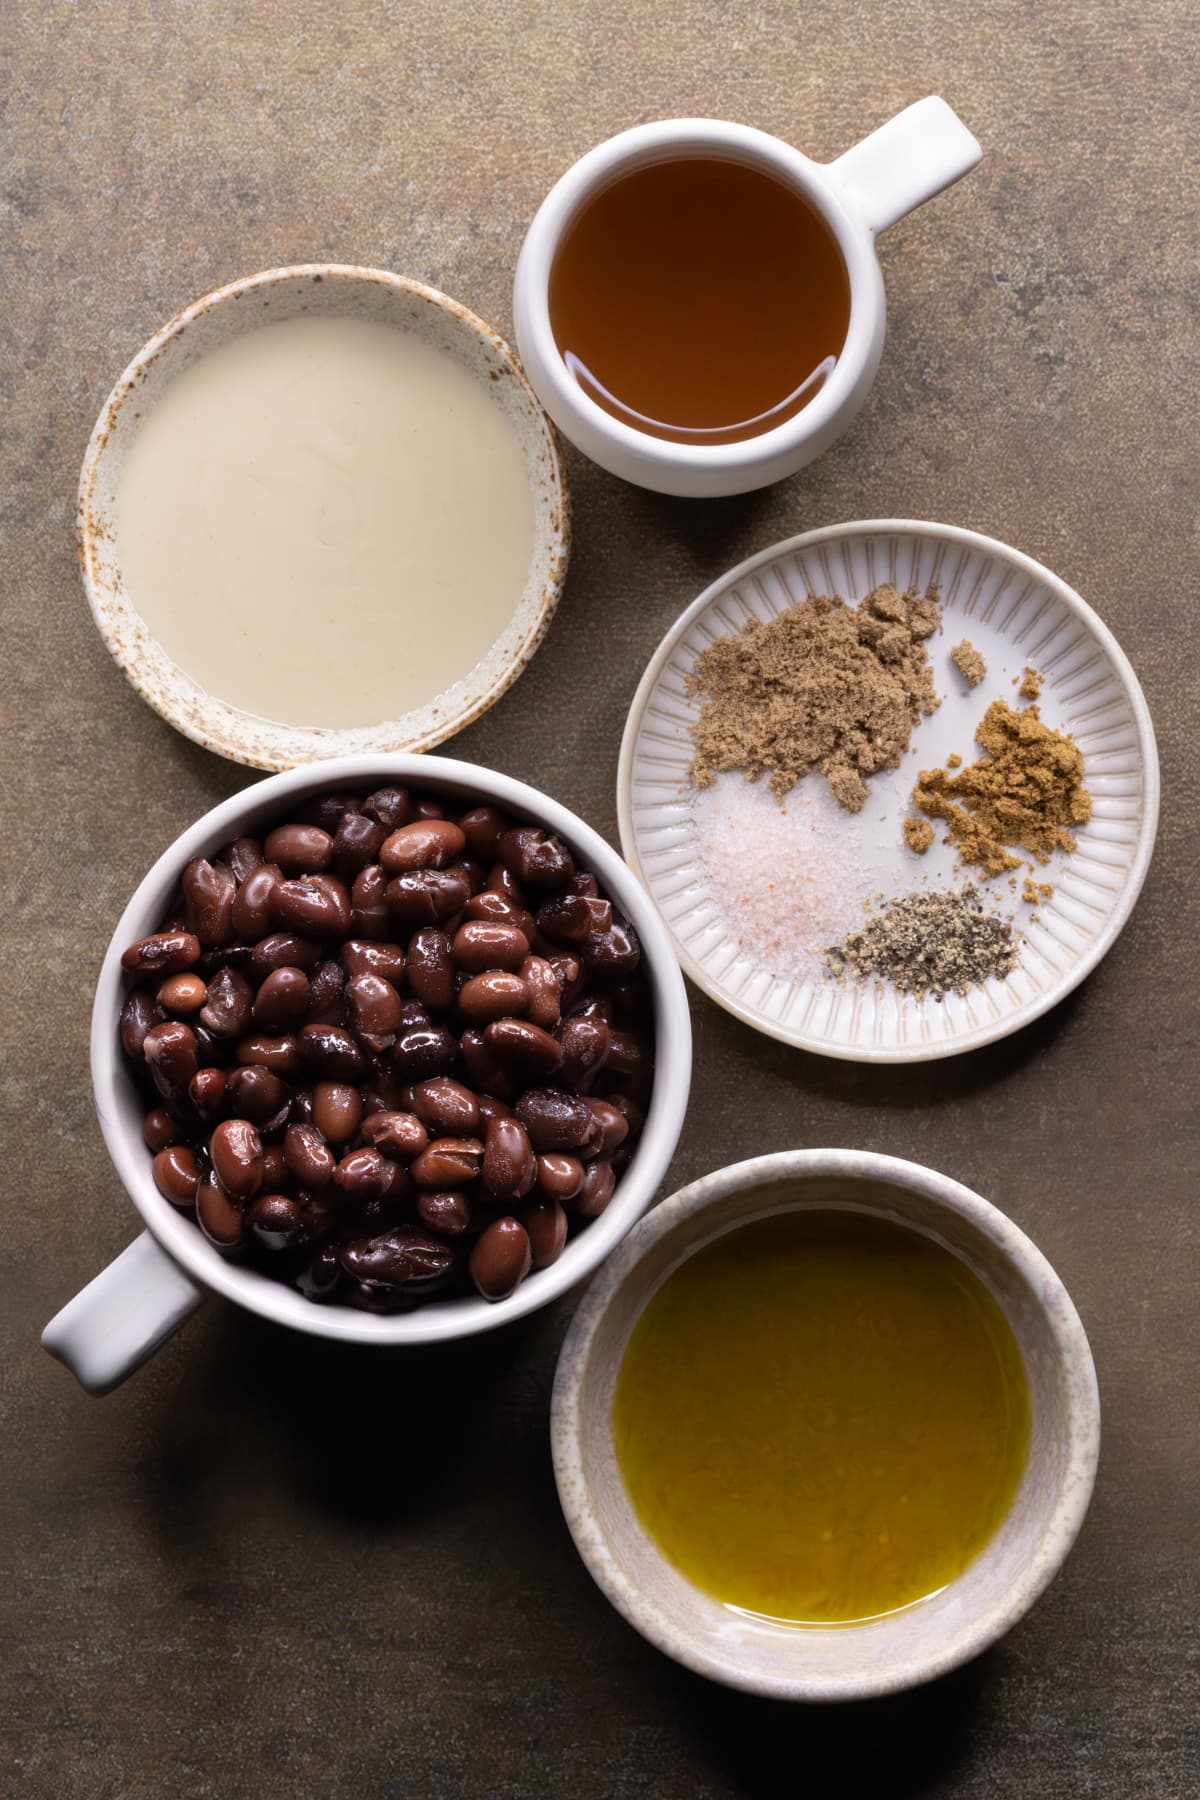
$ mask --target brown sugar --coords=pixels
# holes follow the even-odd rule
[[[1027,876],[1024,881],[1021,893],[1021,899],[1025,904],[1034,905],[1052,898],[1055,890],[1052,884],[1043,882],[1035,882],[1032,878]]]
[[[1042,689],[1042,681],[1040,676],[1032,667],[1026,666],[1018,688],[1018,697],[1035,702],[1040,698]]]
[[[984,656],[965,638],[952,648],[950,652],[951,659],[971,689],[980,684],[986,676],[987,668]]]
[[[867,797],[866,778],[880,770],[898,766],[918,719],[938,706],[924,641],[938,628],[939,608],[936,588],[903,594],[886,583],[850,607],[838,596],[810,595],[767,623],[752,619],[742,631],[722,637],[701,653],[686,680],[687,692],[701,696],[701,709],[692,730],[696,750],[690,774],[698,787],[708,786],[716,773],[737,769],[754,781],[768,774],[772,791],[780,797],[814,768],[824,774],[837,802],[851,812],[860,811]]]
[[[913,796],[916,807],[930,818],[944,820],[963,863],[980,866],[988,878],[1019,867],[1023,859],[1010,853],[1006,845],[1022,849],[1044,864],[1056,848],[1074,849],[1073,828],[1090,820],[1093,802],[1083,783],[1083,755],[1070,738],[1042,723],[1035,705],[1017,712],[999,699],[989,706],[975,734],[985,756],[953,775],[944,769],[922,770]]]
[[[902,831],[908,848],[918,854],[924,854],[932,845],[934,838],[933,827],[926,821],[909,817],[903,821]]]

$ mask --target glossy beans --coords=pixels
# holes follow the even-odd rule
[[[263,1145],[258,1132],[248,1120],[231,1119],[220,1122],[213,1132],[209,1143],[213,1169],[222,1187],[231,1198],[245,1200],[257,1193],[263,1182]]]
[[[194,1153],[184,1146],[175,1145],[159,1150],[153,1160],[152,1171],[155,1184],[159,1192],[175,1206],[187,1206],[193,1203],[200,1180],[200,1169]]]
[[[306,1124],[293,1124],[288,1126],[284,1137],[282,1154],[287,1169],[303,1188],[324,1187],[334,1178],[335,1158],[326,1141],[314,1126]]]
[[[489,1224],[472,1247],[468,1263],[470,1275],[478,1292],[489,1301],[497,1301],[507,1297],[527,1275],[533,1263],[529,1237],[523,1225],[516,1218],[504,1216]]]
[[[176,1015],[186,1015],[199,1011],[208,996],[205,982],[197,975],[190,973],[182,973],[168,977],[158,989],[156,996],[157,1004],[166,1012]]]
[[[639,1136],[654,1069],[649,996],[634,932],[556,834],[490,806],[384,786],[371,793],[317,792],[259,837],[242,836],[187,863],[163,925],[126,949],[119,1040],[140,1089],[152,1178],[164,1201],[191,1215],[210,1243],[317,1301],[387,1312],[466,1292],[500,1302],[533,1270],[546,1269],[608,1204]]]
[[[486,1132],[482,1169],[483,1183],[496,1200],[512,1205],[525,1197],[534,1183],[535,1171],[534,1155],[528,1134],[516,1118],[499,1118],[489,1121]]]
[[[170,930],[148,936],[129,946],[122,955],[121,962],[123,970],[138,976],[153,975],[160,976],[188,969],[200,959],[201,943],[193,933],[181,930]]]
[[[567,1241],[569,1224],[566,1212],[558,1200],[551,1198],[541,1198],[523,1210],[521,1220],[529,1240],[532,1268],[537,1269],[547,1267],[558,1259]]]

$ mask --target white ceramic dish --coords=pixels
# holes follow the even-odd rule
[[[624,734],[618,776],[618,813],[624,853],[657,902],[673,934],[684,970],[712,999],[748,1024],[788,1044],[835,1057],[878,1062],[920,1061],[975,1049],[1021,1028],[1061,1000],[1099,963],[1128,919],[1147,872],[1157,826],[1159,779],[1153,728],[1137,679],[1111,633],[1080,597],[1049,570],[999,542],[959,528],[911,521],[874,521],[814,530],[760,553],[718,579],[685,611],[658,647],[635,694]],[[734,915],[746,899],[755,830],[776,807],[765,785],[726,773],[704,799],[695,795],[688,777],[697,704],[683,684],[701,649],[754,616],[766,621],[813,590],[857,601],[882,581],[941,586],[944,628],[927,643],[943,705],[919,724],[901,768],[870,777],[867,807],[854,817],[837,808],[818,774],[806,776],[788,795],[789,837],[815,884],[801,956],[792,957]],[[916,1000],[874,981],[830,981],[819,954],[863,921],[863,898],[956,883],[953,852],[939,841],[923,858],[906,849],[901,836],[915,774],[955,753],[975,759],[974,731],[991,698],[1022,704],[1012,683],[1028,664],[1044,675],[1040,709],[1047,724],[1070,731],[1083,753],[1094,813],[1069,857],[1059,851],[1032,879],[1054,885],[1054,896],[1031,909],[1003,877],[984,884],[985,899],[1013,917],[1024,938],[1017,970],[966,994]],[[728,808],[727,841],[746,833],[742,860],[727,871],[700,851],[697,805]],[[950,663],[949,648],[965,636],[985,655],[989,676],[971,691]]]
[[[860,1699],[896,1691],[939,1676],[983,1651],[1021,1618],[1053,1578],[1077,1537],[1089,1504],[1099,1455],[1099,1400],[1092,1357],[1081,1322],[1059,1278],[1030,1240],[995,1207],[957,1183],[917,1165],[866,1151],[808,1150],[764,1156],[705,1176],[662,1203],[628,1236],[586,1292],[563,1345],[554,1386],[551,1436],[556,1478],[567,1523],[591,1575],[618,1611],[656,1647],[702,1675],[755,1693],[802,1702]],[[792,1206],[846,1206],[888,1216],[933,1236],[964,1259],[988,1285],[1008,1317],[1022,1352],[1033,1406],[1029,1460],[1013,1506],[992,1540],[960,1576],[934,1596],[882,1618],[847,1627],[788,1626],[736,1613],[693,1585],[668,1561],[640,1524],[621,1477],[610,1423],[615,1385],[628,1337],[652,1294],[687,1255],[739,1224]]]
[[[601,467],[650,490],[696,498],[753,490],[791,474],[815,458],[849,427],[865,400],[880,362],[884,341],[886,298],[874,242],[877,234],[966,174],[981,159],[980,145],[943,99],[931,95],[909,106],[829,164],[820,164],[768,133],[726,121],[691,118],[665,120],[633,127],[589,151],[555,184],[530,225],[515,272],[513,310],[518,348],[534,389],[561,431]],[[805,196],[829,224],[843,256],[852,293],[849,324],[837,367],[817,396],[794,417],[757,437],[723,445],[689,445],[649,435],[610,415],[585,392],[567,368],[552,332],[549,304],[550,273],[563,233],[593,194],[624,173],[666,159],[691,156],[723,158],[759,167]]]
[[[264,272],[224,286],[180,312],[139,352],[117,382],[97,419],[82,467],[78,504],[79,555],[87,599],[104,642],[137,691],[168,721],[207,749],[255,768],[278,769],[343,754],[429,749],[470,723],[502,695],[533,656],[552,618],[565,577],[569,546],[569,519],[566,488],[553,432],[509,348],[494,331],[458,302],[425,285],[385,271],[333,264],[310,264]],[[123,580],[116,552],[114,506],[124,457],[143,417],[170,381],[205,354],[250,328],[316,311],[364,319],[419,335],[477,377],[512,427],[523,454],[534,504],[534,546],[527,581],[508,622],[485,656],[466,674],[427,705],[388,720],[346,730],[267,721],[211,695],[169,657],[146,626]]]
[[[683,1124],[691,1075],[691,1034],[687,997],[669,936],[650,901],[619,856],[582,820],[537,790],[494,771],[439,757],[394,755],[342,759],[277,775],[223,802],[191,826],[158,859],[137,889],[116,927],[97,980],[91,1031],[92,1079],[100,1126],[116,1171],[148,1229],[50,1322],[42,1344],[69,1367],[89,1391],[102,1394],[122,1380],[193,1312],[207,1292],[215,1292],[272,1321],[318,1336],[378,1346],[451,1340],[499,1327],[550,1302],[590,1275],[655,1197]],[[142,1132],[143,1106],[120,1053],[117,1032],[122,986],[120,955],[128,944],[156,928],[187,861],[278,818],[289,802],[329,790],[368,791],[390,782],[484,799],[560,833],[597,877],[638,931],[653,998],[656,1035],[655,1081],[643,1135],[606,1211],[569,1243],[558,1262],[528,1277],[508,1300],[494,1304],[475,1297],[449,1299],[406,1314],[379,1317],[341,1305],[316,1305],[288,1286],[221,1256],[190,1219],[165,1202],[154,1187]]]

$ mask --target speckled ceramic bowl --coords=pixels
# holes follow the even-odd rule
[[[865,1698],[908,1688],[945,1673],[988,1647],[1022,1617],[1058,1571],[1080,1529],[1094,1484],[1099,1448],[1099,1400],[1092,1356],[1079,1318],[1057,1275],[1027,1237],[998,1210],[960,1184],[917,1165],[866,1151],[810,1150],[768,1155],[718,1171],[684,1188],[645,1218],[608,1260],[585,1296],[564,1342],[554,1388],[551,1442],[560,1497],[570,1530],[593,1577],[619,1612],[658,1648],[703,1676],[781,1700],[824,1701]],[[849,1627],[795,1627],[748,1619],[695,1587],[666,1559],[639,1522],[618,1469],[611,1420],[614,1387],[629,1335],[648,1300],[675,1267],[696,1249],[737,1226],[782,1209],[831,1205],[873,1212],[914,1227],[951,1248],[985,1281],[1003,1308],[1021,1347],[1033,1405],[1029,1461],[1012,1509],[991,1542],[960,1576],[934,1597],[877,1620]]]
[[[168,721],[207,749],[252,767],[277,770],[337,755],[428,750],[471,722],[502,695],[533,656],[552,618],[565,577],[569,546],[568,500],[554,434],[510,349],[493,329],[456,301],[420,283],[384,271],[336,264],[310,264],[264,272],[224,286],[179,313],[140,351],[116,383],[96,422],[83,464],[78,498],[78,543],[83,580],[91,611],[106,645],[137,691]],[[116,552],[114,506],[123,463],[140,421],[171,380],[207,353],[251,327],[314,312],[367,319],[418,335],[475,374],[513,428],[523,453],[534,503],[534,548],[526,584],[505,627],[475,667],[427,705],[391,719],[349,730],[267,722],[208,693],[169,657],[149,631],[124,583]]]

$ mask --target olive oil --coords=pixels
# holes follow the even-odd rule
[[[990,1539],[1012,1504],[1026,1463],[1030,1426],[1028,1387],[1017,1343],[1001,1308],[975,1273],[941,1244],[884,1218],[843,1210],[801,1208],[757,1220],[706,1245],[678,1267],[652,1297],[631,1335],[616,1385],[613,1422],[620,1467],[637,1512],[660,1548],[692,1582],[738,1610],[798,1624],[851,1623],[889,1613],[935,1593],[959,1575]]]
[[[621,175],[590,199],[564,233],[550,274],[550,322],[559,351],[583,390],[614,417],[647,434],[696,445],[729,443],[758,436],[794,416],[816,396],[837,364],[849,325],[850,285],[840,250],[828,224],[800,192],[761,168],[720,157],[690,156],[665,160]]]

